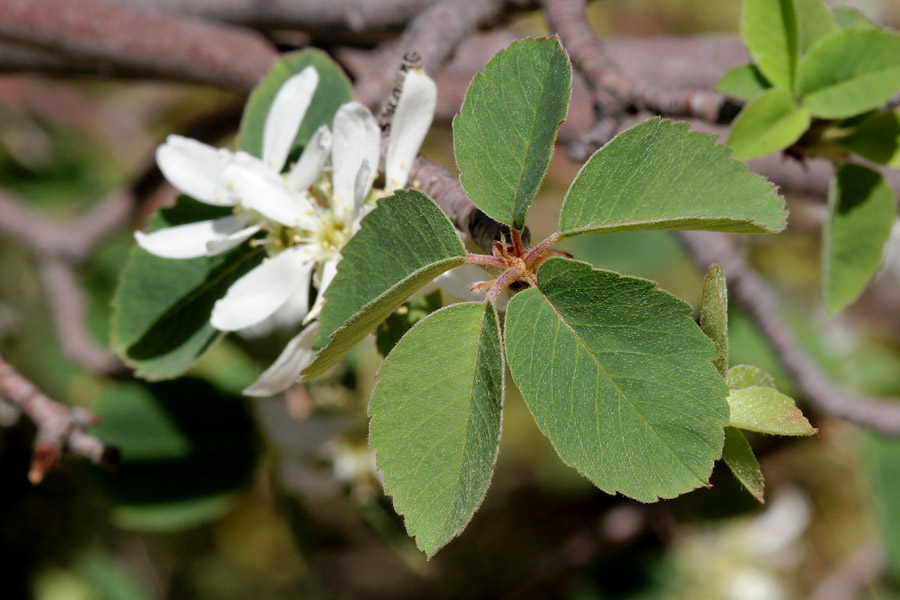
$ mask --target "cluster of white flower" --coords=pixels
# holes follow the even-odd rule
[[[214,306],[210,323],[221,331],[264,331],[276,326],[306,326],[291,340],[273,364],[243,393],[265,397],[287,389],[311,359],[317,323],[312,321],[321,309],[324,293],[336,273],[340,252],[376,199],[406,185],[410,169],[433,118],[436,101],[436,85],[420,68],[408,72],[394,113],[385,159],[384,189],[373,190],[380,155],[381,131],[371,112],[357,101],[342,105],[334,116],[332,133],[324,124],[313,134],[296,163],[283,173],[290,149],[317,88],[319,77],[315,68],[308,67],[283,83],[270,108],[263,129],[261,160],[244,152],[233,153],[178,136],[170,136],[157,152],[157,162],[166,179],[181,192],[210,205],[233,207],[233,215],[134,235],[143,249],[163,258],[184,259],[215,255],[233,248],[253,237],[251,243],[263,246],[268,256],[264,262],[237,280]],[[311,308],[308,304],[310,281],[317,287],[317,298]]]

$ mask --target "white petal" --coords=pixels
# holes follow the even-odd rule
[[[340,262],[342,256],[338,255],[333,258],[325,262],[322,268],[321,275],[321,281],[318,288],[317,297],[312,308],[304,321],[308,322],[317,317],[321,310],[325,301],[324,294],[330,284],[336,275],[338,263]]]
[[[312,267],[314,261],[304,245],[292,247],[269,259],[249,272],[232,284],[225,296],[215,303],[211,317],[211,324],[217,329],[225,331],[233,331],[245,328],[260,322],[269,317],[285,303],[291,295],[298,292],[304,281],[308,281],[308,272]]]
[[[390,135],[385,161],[385,173],[388,190],[392,190],[404,187],[414,160],[429,129],[433,119],[437,98],[436,83],[421,69],[414,69],[406,75],[400,97],[391,122]]]
[[[332,203],[338,216],[351,213],[354,208],[354,202],[356,187],[356,177],[364,160],[372,167],[366,182],[366,195],[375,177],[379,158],[381,133],[377,123],[368,108],[357,102],[343,104],[338,110],[334,119],[334,131],[332,153],[333,175],[333,198]]]
[[[222,172],[233,156],[226,150],[217,149],[192,139],[174,135],[170,135],[165,143],[158,147],[156,154],[157,164],[167,180],[180,191],[196,199],[209,204],[230,206],[236,203],[229,192]]]
[[[315,181],[319,175],[330,153],[332,144],[332,136],[326,125],[322,125],[312,136],[296,164],[291,170],[287,180],[288,186],[292,189],[305,192]]]
[[[237,245],[258,231],[258,226],[248,228],[244,221],[234,215],[213,220],[202,221],[161,229],[151,233],[135,232],[135,239],[143,249],[157,256],[174,259],[186,259],[212,255]],[[220,250],[212,250],[208,245],[224,240],[238,239],[237,242]]]
[[[268,218],[290,227],[302,227],[309,228],[315,225],[318,220],[313,206],[305,196],[297,192],[290,191],[281,178],[273,179],[244,166],[235,164],[226,170],[226,176],[244,206],[260,213]]]
[[[312,99],[319,81],[319,76],[316,70],[310,66],[285,81],[279,90],[269,109],[264,126],[262,145],[263,162],[276,172],[281,172],[298,131]]]
[[[256,382],[243,391],[244,395],[261,397],[270,396],[286,390],[296,381],[302,371],[310,362],[314,353],[312,349],[319,323],[313,323],[288,342],[285,348],[272,365],[258,378]]]
[[[443,290],[464,300],[471,301],[480,301],[484,300],[484,295],[471,291],[471,287],[476,283],[489,280],[494,279],[490,274],[480,267],[476,265],[466,264],[452,269],[443,273],[434,279],[434,282]]]
[[[207,241],[207,254],[211,256],[225,252],[239,245],[248,239],[262,228],[261,224],[256,224],[229,235],[213,240]]]
[[[309,308],[309,280],[313,269],[307,269],[301,283],[299,283],[297,291],[290,296],[284,304],[280,307],[268,318],[248,328],[242,329],[238,332],[243,337],[252,339],[262,337],[271,334],[276,331],[294,331],[303,323]]]
[[[354,218],[356,218],[364,204],[367,195],[371,187],[370,176],[372,170],[368,161],[363,161],[356,176],[354,188],[354,206],[353,210]]]

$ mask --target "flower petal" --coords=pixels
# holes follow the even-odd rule
[[[284,304],[294,293],[298,293],[304,281],[308,281],[308,271],[313,267],[313,258],[305,246],[299,245],[288,249],[269,259],[246,274],[232,284],[225,296],[215,303],[211,317],[211,324],[217,329],[225,331],[233,331],[242,329],[260,322],[269,317]]]
[[[259,377],[255,383],[243,390],[244,395],[260,397],[270,396],[284,391],[295,383],[300,373],[311,360],[314,353],[312,348],[318,328],[318,323],[314,323],[290,340],[275,362]]]
[[[270,106],[264,125],[262,143],[262,161],[275,172],[280,173],[283,168],[295,138],[312,99],[319,81],[318,72],[311,65],[284,82]]]
[[[315,209],[306,196],[297,192],[293,192],[287,187],[282,179],[269,177],[243,165],[236,164],[229,167],[225,174],[243,205],[248,208],[256,211],[268,218],[289,227],[312,228],[318,221]]]
[[[341,255],[337,255],[324,263],[321,272],[321,281],[318,287],[317,296],[312,308],[309,312],[304,322],[308,322],[317,317],[321,310],[325,301],[324,294],[337,272],[337,266],[341,259]]]
[[[156,152],[157,163],[165,178],[180,191],[198,200],[209,204],[230,206],[236,204],[227,187],[223,172],[224,168],[232,161],[232,154],[226,150],[214,148],[195,140],[171,134],[165,143],[159,146]]]
[[[310,139],[299,159],[291,170],[287,180],[288,185],[291,189],[305,192],[317,179],[330,153],[332,144],[332,136],[326,125],[321,125]]]
[[[239,245],[261,230],[262,224],[257,224],[245,228],[237,232],[225,236],[215,240],[208,241],[206,245],[207,249],[207,254],[211,256],[225,252]]]
[[[297,327],[304,323],[309,309],[309,281],[312,274],[312,267],[301,275],[303,281],[299,283],[297,291],[289,296],[285,303],[266,319],[247,328],[241,329],[238,333],[243,337],[252,339],[269,335],[277,331],[295,331]]]
[[[333,195],[332,204],[336,213],[340,217],[352,212],[355,206],[356,178],[362,164],[365,160],[372,167],[366,182],[365,196],[376,175],[380,149],[380,129],[368,108],[357,102],[343,104],[338,110],[334,119],[334,132],[332,152],[333,176]]]
[[[421,68],[412,70],[406,75],[401,93],[392,119],[388,146],[385,159],[385,173],[388,189],[392,190],[404,187],[414,160],[429,129],[433,119],[437,100],[437,90],[435,82]]]
[[[443,273],[434,279],[434,283],[443,290],[455,296],[467,301],[484,301],[484,295],[472,291],[471,288],[476,283],[493,279],[489,273],[476,265],[466,264],[452,269]]]
[[[162,229],[149,233],[135,232],[135,240],[144,250],[162,258],[179,259],[186,259],[212,255],[222,252],[241,243],[259,230],[259,226],[246,227],[246,222],[234,215],[217,219],[202,221]],[[226,240],[233,241],[230,245],[215,249],[209,246]]]

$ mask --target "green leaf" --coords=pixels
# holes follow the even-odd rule
[[[560,457],[608,493],[619,492],[642,501],[670,498],[706,484],[714,462],[721,456],[724,428],[728,419],[724,383],[712,364],[716,349],[690,317],[691,307],[655,286],[653,282],[596,269],[587,264],[560,258],[549,258],[538,271],[538,286],[516,294],[508,306],[505,341],[510,371],[541,431],[549,438]]]
[[[500,433],[504,370],[498,321],[490,303],[461,303],[444,308],[423,319],[400,341],[381,366],[369,409],[371,446],[377,451],[377,467],[384,473],[384,492],[393,496],[396,511],[404,516],[408,532],[415,537],[418,547],[431,557],[466,526],[485,495],[496,458]]]
[[[292,152],[305,145],[313,133],[323,124],[331,127],[334,114],[341,105],[352,100],[350,82],[338,64],[322,51],[313,49],[308,49],[282,55],[252,92],[245,107],[237,142],[239,149],[261,158],[262,146],[262,135],[266,117],[277,93],[286,80],[309,66],[313,66],[319,74],[319,83],[292,147]]]
[[[732,126],[728,139],[728,145],[734,149],[734,157],[740,160],[749,160],[785,149],[798,140],[809,127],[811,120],[810,114],[806,109],[797,107],[789,91],[781,88],[773,88],[758,96],[743,109]]]
[[[407,297],[441,273],[465,262],[465,249],[453,226],[434,201],[419,190],[399,190],[390,197],[380,200],[377,207],[361,221],[361,228],[341,250],[342,258],[335,277],[327,289],[315,346],[321,349],[313,361],[302,373],[304,379],[309,379],[322,373],[339,360],[359,341],[400,306]]]
[[[727,288],[724,273],[718,265],[712,264],[708,269],[703,286],[699,325],[704,334],[711,339],[716,349],[716,356],[713,363],[723,377],[728,369],[729,359],[728,330],[728,307]]]
[[[738,365],[729,369],[726,375],[726,385],[729,390],[734,390],[749,387],[765,387],[774,388],[776,387],[774,379],[764,370],[758,367],[749,365]]]
[[[223,393],[205,381],[186,377],[176,381],[152,384],[130,382],[111,385],[98,399],[95,409],[102,421],[90,431],[105,443],[117,447],[121,453],[121,462],[114,472],[101,469],[91,469],[101,489],[115,504],[113,516],[119,526],[143,530],[177,530],[196,526],[218,518],[232,506],[235,494],[251,479],[257,456],[256,437],[253,421],[240,397]]]
[[[722,458],[726,464],[741,484],[760,502],[764,502],[764,478],[759,464],[749,443],[741,432],[733,427],[725,427],[725,439]]]
[[[817,41],[837,34],[839,29],[828,9],[818,0],[744,0],[741,25],[741,32],[748,50],[755,60],[760,69],[775,86],[789,90],[794,87],[798,61]]]
[[[878,270],[885,243],[889,237],[897,210],[893,189],[882,175],[864,166],[853,164],[846,164],[838,170],[830,185],[829,196],[829,215],[824,232],[823,253],[823,289],[826,309],[833,314],[855,300]]]
[[[560,236],[628,230],[679,229],[700,229],[731,232],[754,233],[778,232],[784,228],[786,217],[783,200],[766,179],[748,172],[745,165],[732,159],[730,148],[716,144],[716,138],[709,134],[690,132],[687,124],[653,118],[621,133],[592,156],[579,172],[566,195],[560,217]]]
[[[858,10],[850,7],[838,7],[832,11],[833,16],[837,25],[843,30],[868,30],[878,28],[870,21]]]
[[[462,185],[473,203],[491,218],[521,230],[531,203],[548,169],[559,124],[564,120],[571,94],[571,68],[567,54],[556,38],[518,40],[495,55],[475,77],[468,88],[459,115],[453,120],[454,148]]]
[[[111,346],[138,376],[151,380],[173,378],[187,370],[222,334],[208,323],[215,301],[224,296],[230,286],[262,261],[264,254],[262,249],[252,249],[246,244],[222,255],[185,260],[159,258],[134,245],[112,303]],[[182,196],[174,208],[161,211],[150,220],[150,230],[224,216],[228,210],[203,204]]]
[[[874,162],[896,168],[900,166],[900,111],[896,110],[888,112],[878,113],[870,117],[861,123],[858,128],[845,137],[837,140],[838,144]]]
[[[771,387],[747,387],[740,389],[734,389],[730,391],[727,398],[729,407],[730,419],[729,425],[740,429],[775,435],[796,436],[812,435],[817,432],[809,423],[790,397]]]
[[[798,91],[802,97],[802,103],[814,116],[824,118],[843,118],[881,107],[900,89],[900,34],[879,29],[863,31],[855,30],[846,31],[822,41],[812,49],[800,64],[798,78]]]
[[[746,101],[751,101],[772,86],[755,64],[748,64],[735,67],[726,72],[716,85],[718,91],[725,94]]]
[[[796,65],[798,47],[796,17],[791,0],[744,0],[743,4],[740,29],[747,49],[769,81],[779,88],[791,89]]]
[[[442,296],[439,289],[428,295],[413,299],[403,304],[386,319],[376,330],[376,346],[381,356],[387,356],[396,344],[409,329],[421,320],[442,307]]]

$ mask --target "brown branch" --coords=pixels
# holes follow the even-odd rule
[[[55,466],[65,452],[86,458],[95,464],[114,467],[119,459],[118,449],[106,445],[85,431],[97,422],[96,417],[84,409],[64,406],[44,394],[13,367],[0,354],[0,396],[17,407],[33,421],[37,429],[33,459],[28,478],[35,484],[40,482],[48,471]]]
[[[692,232],[679,232],[679,238],[697,263],[705,270],[710,264],[717,263],[724,270],[731,294],[736,303],[748,312],[759,330],[769,342],[781,362],[794,379],[799,389],[809,405],[821,414],[844,419],[886,435],[900,435],[900,403],[859,395],[843,390],[826,376],[800,346],[780,313],[779,300],[776,293],[742,257],[729,237],[721,233]]]
[[[644,110],[667,116],[700,118],[712,122],[730,122],[738,112],[739,106],[723,95],[703,90],[663,89],[641,83],[621,73],[607,58],[602,44],[594,34],[586,20],[584,0],[543,0],[545,11],[551,26],[557,33],[570,55],[574,65],[583,73],[596,94],[598,104],[604,114],[615,113],[609,109],[618,100],[619,108]]]
[[[245,90],[253,86],[277,57],[275,48],[257,33],[207,22],[202,20],[159,12],[135,10],[100,0],[4,0],[0,5],[0,38],[64,54],[78,61],[90,60],[100,72],[110,66],[134,75],[163,75],[167,77],[209,83],[225,88]]]

